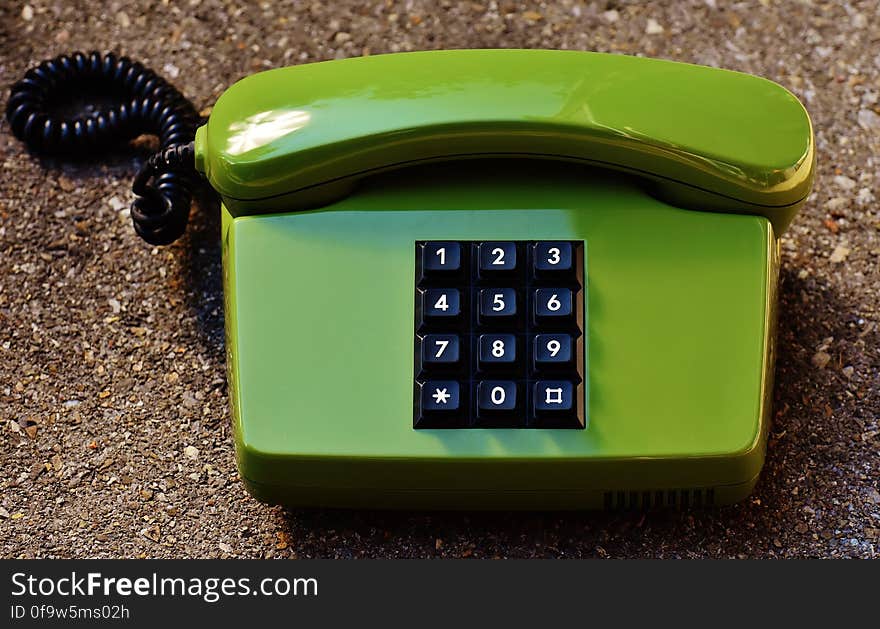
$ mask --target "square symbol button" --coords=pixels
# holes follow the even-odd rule
[[[536,382],[534,390],[534,401],[535,411],[539,413],[568,412],[574,408],[574,384],[568,381],[550,381],[546,380]]]

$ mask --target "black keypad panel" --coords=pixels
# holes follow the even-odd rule
[[[584,393],[585,304],[584,245],[582,241],[416,241],[414,428],[558,428],[581,429],[586,425]]]

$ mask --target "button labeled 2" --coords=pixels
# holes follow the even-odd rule
[[[481,274],[505,271],[512,271],[516,269],[517,263],[517,252],[515,243],[511,242],[484,242],[479,245],[479,269]]]

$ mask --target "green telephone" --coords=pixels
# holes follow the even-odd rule
[[[249,491],[264,501],[299,505],[455,508],[609,508],[730,503],[749,495],[762,468],[771,406],[779,238],[811,190],[815,158],[811,121],[797,98],[775,83],[740,73],[643,58],[567,51],[481,50],[380,55],[273,70],[245,78],[226,91],[195,138],[195,164],[221,196],[228,363],[239,469]]]
[[[143,132],[159,135],[161,150],[146,161],[134,181],[131,214],[137,233],[153,245],[170,244],[187,226],[192,186],[201,173],[222,197],[222,240],[229,381],[239,470],[250,492],[262,500],[293,505],[454,508],[638,508],[730,503],[749,495],[762,468],[771,406],[779,238],[810,192],[816,160],[810,118],[794,96],[773,82],[737,73],[651,59],[566,51],[480,50],[409,53],[350,59],[268,71],[239,81],[220,98],[204,126],[187,98],[153,72],[124,56],[79,52],[43,61],[12,87],[6,110],[12,132],[38,154],[91,155]],[[86,89],[103,91],[88,107],[77,105]]]

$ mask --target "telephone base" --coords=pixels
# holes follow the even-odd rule
[[[250,491],[261,500],[289,505],[381,508],[576,509],[724,504],[747,496],[763,464],[771,404],[778,247],[771,223],[762,216],[712,213],[678,209],[653,198],[639,181],[603,171],[520,160],[399,171],[364,183],[354,195],[320,210],[234,217],[224,208],[222,232],[229,379],[239,471]],[[414,383],[420,380],[419,362],[414,365],[414,321],[418,335],[417,243],[463,243],[475,253],[482,242],[502,243],[511,254],[554,243],[584,243],[570,287],[574,298],[570,328],[582,340],[575,369],[557,379],[579,383],[572,404],[582,404],[582,423],[568,428],[543,427],[533,422],[530,398],[511,424],[414,427]],[[472,291],[470,336],[478,347],[481,280],[459,280],[459,291]],[[482,369],[476,359],[442,379],[478,388]],[[530,376],[534,364],[528,354],[521,380],[529,392],[544,376]],[[544,333],[525,324],[520,334]],[[537,302],[524,300],[528,318]]]

